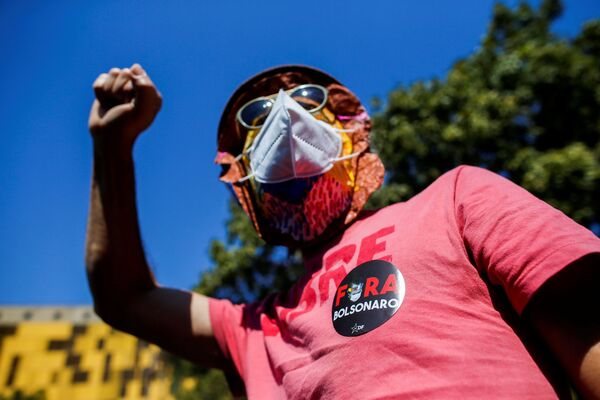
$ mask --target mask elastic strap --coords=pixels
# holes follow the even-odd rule
[[[243,156],[246,155],[250,154],[253,149],[251,146],[250,148],[244,151],[234,158],[235,161],[240,161]],[[251,173],[251,174],[244,176],[246,177],[241,178],[237,181],[234,183],[238,183],[243,182],[249,179],[254,176],[254,172]]]
[[[365,151],[366,150],[362,150],[348,155],[331,159],[331,162],[336,162],[345,160],[353,158],[359,155]]]
[[[365,151],[366,150],[362,150],[345,156],[339,157],[334,158],[330,160],[332,163],[342,161],[356,157]],[[252,174],[247,175],[244,177],[239,179],[236,183],[240,183],[245,181],[253,177],[254,176],[254,172],[250,173]]]
[[[318,120],[316,121],[327,129],[331,129],[338,133],[344,132],[345,133],[352,133],[358,130],[358,128],[342,129],[336,128],[325,122],[320,120]]]
[[[249,174],[251,175],[247,175],[244,177],[239,179],[236,183],[240,183],[245,181],[249,179],[254,176],[254,173]]]
[[[249,155],[253,149],[252,147],[251,147],[244,151],[234,158],[235,161],[240,161],[244,155]]]
[[[359,129],[357,128],[346,129],[342,129],[332,128],[337,132],[342,133],[353,133],[357,131]]]
[[[364,121],[368,119],[370,119],[369,118],[368,114],[364,111],[363,112],[357,115],[338,115],[337,118],[342,121],[353,120],[360,121]]]

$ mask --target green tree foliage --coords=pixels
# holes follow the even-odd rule
[[[487,33],[479,49],[472,55],[455,63],[445,79],[435,79],[398,88],[390,93],[385,106],[375,117],[373,143],[385,163],[387,173],[386,186],[372,198],[372,206],[380,206],[407,199],[423,189],[444,172],[460,164],[482,166],[504,175],[598,233],[600,218],[600,58],[600,20],[587,22],[580,34],[572,40],[559,38],[550,31],[551,22],[561,14],[562,6],[558,0],[547,0],[536,10],[524,2],[514,9],[497,4]]]
[[[600,234],[600,19],[587,22],[577,37],[570,39],[557,37],[549,28],[562,11],[560,0],[544,0],[536,10],[525,2],[512,9],[500,3],[495,6],[492,20],[479,48],[471,55],[455,63],[445,78],[419,82],[392,90],[384,106],[375,111],[372,143],[386,165],[386,185],[370,200],[370,207],[379,207],[408,199],[426,187],[443,173],[461,164],[481,166],[502,174]],[[248,220],[238,206],[232,203],[231,216],[227,224],[228,237],[226,242],[214,241],[210,252],[216,268],[202,276],[196,290],[205,294],[240,301],[254,300],[273,290],[285,289],[301,272],[300,254],[288,254],[287,250],[267,245],[258,238]],[[198,387],[214,394],[223,388],[221,377],[200,374]]]
[[[232,397],[223,373],[218,370],[209,370],[198,366],[173,356],[169,356],[168,360],[174,368],[173,381],[171,390],[177,400],[196,400],[200,399],[221,400],[231,400]],[[185,384],[190,382],[191,379],[191,385]]]

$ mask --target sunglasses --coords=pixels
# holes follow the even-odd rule
[[[236,115],[237,121],[243,126],[248,129],[258,129],[262,127],[274,104],[277,93],[269,96],[259,97],[248,102],[239,109]],[[319,112],[327,104],[328,91],[325,87],[314,84],[304,84],[286,91],[286,93],[306,110],[311,113]]]

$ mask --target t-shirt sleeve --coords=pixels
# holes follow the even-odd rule
[[[228,300],[209,298],[209,309],[212,328],[214,336],[225,358],[231,362],[231,368],[224,370],[226,376],[231,390],[236,395],[242,395],[245,389],[243,383],[245,372],[244,367],[246,364],[245,359],[248,333],[244,319],[246,304],[234,305]]]
[[[458,168],[455,183],[455,209],[458,226],[469,254],[479,271],[487,277],[491,283],[502,286],[516,311],[521,313],[535,292],[551,277],[565,267],[585,255],[600,251],[600,241],[592,232],[570,219],[564,214],[531,194],[524,189],[497,174],[475,167],[464,166]]]

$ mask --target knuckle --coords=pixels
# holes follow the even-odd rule
[[[102,84],[103,90],[108,91],[109,91],[112,86],[112,84],[114,81],[114,79],[108,78]]]
[[[107,92],[102,84],[97,84],[99,85],[94,85],[93,88],[94,92],[98,95],[103,95]]]
[[[109,72],[110,75],[115,76],[119,74],[121,70],[120,69],[115,67],[116,68],[111,68]]]
[[[95,88],[101,86],[104,82],[108,76],[106,73],[102,73],[97,77],[93,83],[93,87]]]
[[[145,89],[150,89],[154,87],[152,83],[148,80],[146,79],[140,79],[137,84],[138,87]]]

